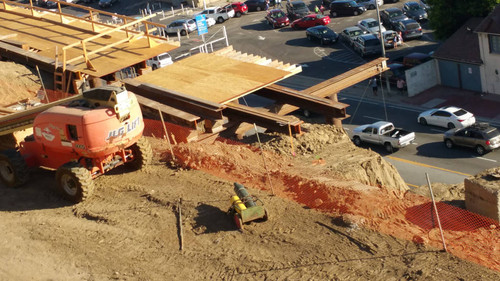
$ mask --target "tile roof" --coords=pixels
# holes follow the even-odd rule
[[[462,26],[449,38],[434,52],[433,57],[437,59],[449,60],[454,61],[475,64],[481,64],[483,63],[480,56],[478,34],[474,32],[477,26],[482,22],[484,18],[476,18],[471,18]]]

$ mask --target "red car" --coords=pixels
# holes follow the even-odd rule
[[[278,28],[282,27],[287,26],[290,24],[289,19],[284,12],[280,9],[273,9],[268,12],[266,16],[266,19],[269,25],[270,25],[274,28]]]
[[[291,27],[294,29],[300,29],[312,27],[320,25],[328,25],[330,22],[330,17],[319,14],[311,14],[299,19],[298,19],[292,22]]]
[[[248,7],[245,3],[241,2],[234,2],[232,3],[227,5],[223,8],[229,7],[232,7],[235,13],[235,17],[241,17],[241,15],[249,13],[248,12]]]

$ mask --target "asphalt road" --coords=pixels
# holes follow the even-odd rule
[[[356,126],[383,120],[393,121],[396,126],[416,132],[416,142],[411,145],[388,156],[383,147],[369,146],[375,151],[379,152],[388,161],[395,165],[409,186],[423,185],[427,183],[425,173],[428,173],[432,182],[459,183],[465,178],[487,168],[496,167],[500,161],[500,152],[495,152],[479,157],[471,150],[458,148],[446,149],[442,142],[442,134],[445,130],[441,128],[420,126],[415,120],[420,110],[394,105],[384,107],[381,103],[365,101],[361,103],[357,100],[350,97],[341,97],[342,101],[351,105],[347,112],[354,117],[343,121],[349,133]],[[340,42],[327,46],[322,46],[305,38],[305,30],[294,30],[289,27],[273,30],[265,21],[266,12],[252,12],[239,18],[234,18],[210,28],[209,33],[205,35],[206,41],[221,37],[223,26],[227,30],[229,43],[236,50],[289,63],[302,65],[302,72],[278,83],[299,90],[304,89],[366,63],[369,59],[362,58],[349,47]],[[433,39],[432,32],[425,23],[423,23],[424,35],[421,39],[404,42],[402,47],[386,50],[386,55],[390,60],[414,52],[428,53],[435,50],[440,44]],[[347,27],[355,25],[360,20],[367,18],[376,18],[376,10],[370,10],[359,16],[333,18],[328,26],[338,33]],[[130,0],[122,0],[106,11],[139,17],[140,9],[146,8],[145,4]],[[181,37],[181,47],[171,53],[172,57],[182,57],[189,49],[203,44],[200,36],[193,32],[189,37]],[[247,96],[245,102],[253,106],[262,105],[267,101],[256,97]],[[380,10],[395,6],[401,7],[406,0],[393,4],[384,4]],[[180,16],[163,20],[158,17],[152,20],[166,24]],[[306,1],[311,9],[320,1]],[[98,8],[96,2],[89,5]],[[320,116],[316,121],[323,122]],[[170,10],[169,6],[162,9]]]

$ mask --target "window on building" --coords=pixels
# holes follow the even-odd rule
[[[490,53],[495,53],[500,54],[500,36],[498,35],[489,35],[489,41],[490,49]]]

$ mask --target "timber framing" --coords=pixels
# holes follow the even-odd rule
[[[21,63],[54,72],[54,84],[62,91],[68,92],[70,83],[65,84],[65,73],[70,73],[73,78],[73,92],[78,86],[75,81],[91,80],[107,77],[126,68],[139,67],[140,76],[119,81],[136,94],[140,103],[151,112],[159,111],[171,122],[190,129],[187,139],[198,139],[203,133],[215,134],[235,124],[243,124],[235,133],[254,125],[281,132],[301,134],[301,121],[292,116],[283,116],[299,108],[321,113],[341,125],[340,121],[348,116],[346,112],[347,104],[337,102],[337,92],[378,74],[387,69],[385,58],[380,58],[302,91],[298,91],[275,84],[302,71],[300,65],[286,63],[268,58],[236,51],[230,46],[212,53],[199,53],[152,72],[146,67],[146,60],[177,48],[179,44],[166,38],[152,35],[152,31],[165,26],[148,21],[149,17],[135,19],[69,3],[64,4],[86,10],[88,14],[82,17],[62,13],[60,0],[56,12],[34,6],[30,0],[29,4],[0,0],[0,55]],[[253,108],[239,104],[238,100],[250,94],[256,94],[277,101],[274,105],[263,108]],[[121,24],[112,25],[96,21],[98,13],[118,18]],[[9,124],[17,122],[8,120]]]
[[[31,0],[29,4],[25,4],[4,0],[0,0],[0,41],[7,43],[17,42],[14,46],[19,45],[39,55],[52,63],[52,71],[59,69],[77,73],[82,73],[94,77],[101,77],[121,70],[127,67],[142,63],[155,56],[170,51],[179,47],[179,43],[164,37],[155,36],[150,33],[163,25],[148,21],[150,16],[138,19],[110,13],[71,3],[63,3],[88,12],[88,16],[83,17],[62,13],[60,1],[55,0],[58,4],[58,9],[54,11],[34,6]],[[100,22],[94,18],[99,14],[104,14],[118,18],[121,23],[116,25],[112,25]],[[10,53],[1,52],[0,55],[10,58]],[[146,31],[140,31],[138,27],[142,27]]]

